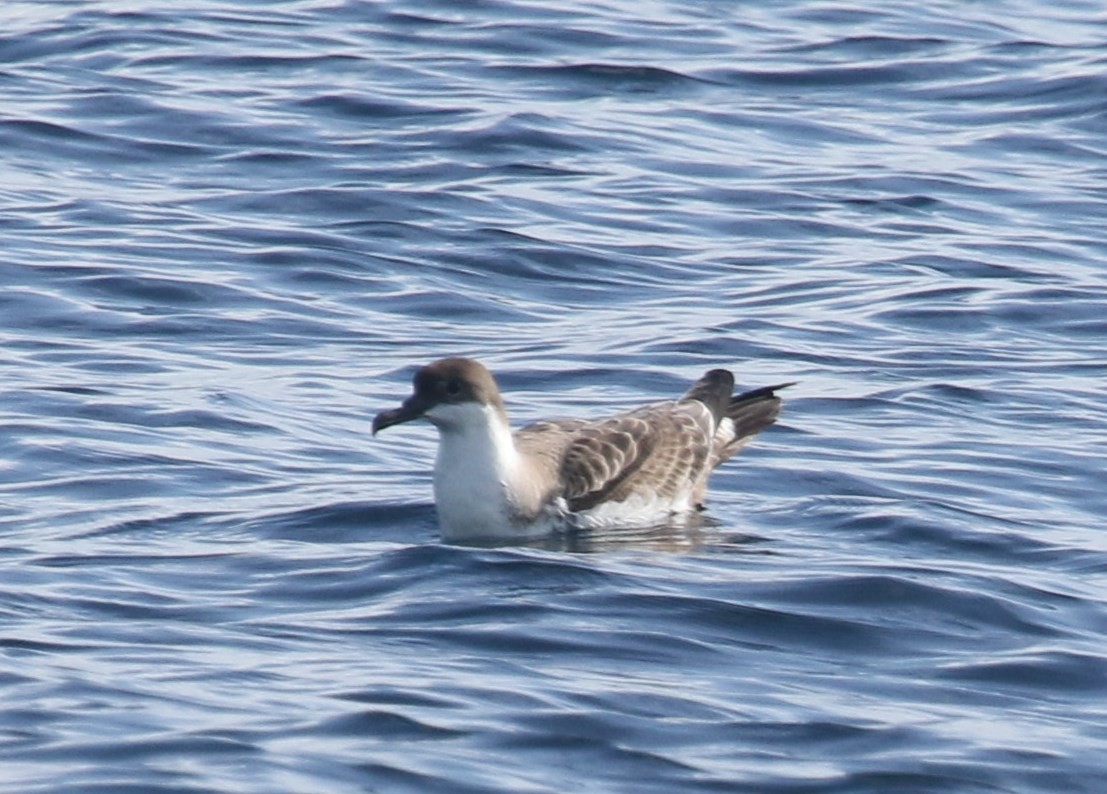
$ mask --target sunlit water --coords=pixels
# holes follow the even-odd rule
[[[1099,3],[727,3],[188,3],[6,2],[0,61],[0,790],[15,792],[931,792],[1091,792],[1107,791],[1107,491],[1105,484],[1107,339],[1107,17]],[[413,366],[450,353],[478,356],[499,374],[515,420],[600,412],[676,395],[706,368],[732,367],[745,387],[792,380],[781,421],[715,477],[708,519],[693,527],[578,535],[516,549],[447,546],[439,542],[429,488],[434,432],[409,425],[370,440],[370,416],[405,396]]]

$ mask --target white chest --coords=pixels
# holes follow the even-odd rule
[[[517,535],[519,530],[513,489],[518,461],[509,428],[471,410],[467,421],[439,425],[440,437],[434,475],[434,492],[440,527],[444,538],[450,540]]]
[[[440,444],[434,472],[434,493],[439,522],[443,535],[447,540],[468,537],[487,537],[505,534],[509,531],[512,511],[508,493],[506,472],[486,456],[444,440]]]

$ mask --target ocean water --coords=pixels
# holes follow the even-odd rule
[[[17,793],[672,792],[988,794],[1107,791],[1107,19],[1101,3],[653,2],[284,2],[61,0],[4,3],[0,67],[0,791]],[[478,356],[498,374],[517,423],[554,415],[592,415],[678,394],[706,368],[731,367],[744,387],[793,380],[780,422],[716,475],[706,520],[693,527],[585,534],[527,546],[476,548],[441,543],[430,494],[433,430],[412,424],[371,439],[371,415],[404,397],[415,366],[447,354]]]

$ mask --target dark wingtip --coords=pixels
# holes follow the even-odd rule
[[[735,396],[729,404],[727,415],[734,423],[734,444],[754,435],[775,422],[780,412],[782,403],[776,392],[796,384],[796,382],[789,382],[754,389]]]
[[[720,421],[726,414],[727,407],[730,401],[734,385],[734,376],[730,371],[723,369],[713,369],[702,375],[683,396],[682,400],[697,400],[705,404],[715,417],[716,421]]]
[[[776,397],[775,392],[798,384],[798,381],[785,383],[757,388],[734,396],[731,403],[770,397]]]

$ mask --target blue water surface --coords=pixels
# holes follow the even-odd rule
[[[1100,3],[654,2],[282,2],[6,2],[0,57],[0,790],[9,793],[469,792],[1034,793],[1107,791],[1107,158],[1107,14]],[[745,387],[793,380],[780,422],[714,477],[708,518],[694,526],[591,533],[512,548],[453,547],[439,541],[430,490],[433,430],[413,425],[370,439],[370,417],[405,396],[414,366],[451,354],[478,356],[498,374],[517,423],[549,415],[592,415],[678,394],[705,369],[727,366]]]

